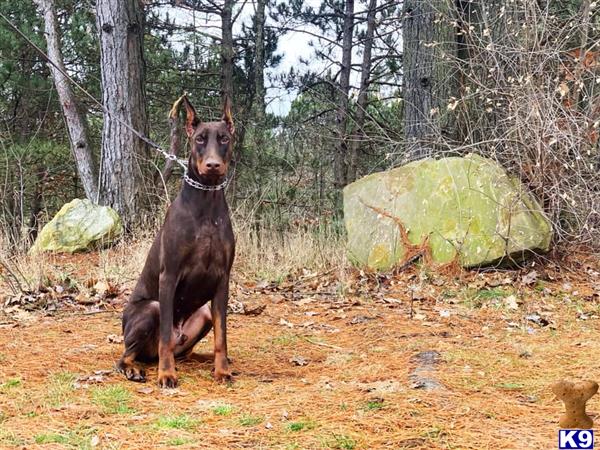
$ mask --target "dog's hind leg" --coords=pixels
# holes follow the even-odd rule
[[[155,360],[158,355],[158,329],[159,317],[158,302],[154,301],[148,301],[128,305],[123,318],[123,327],[125,351],[123,355],[116,365],[117,370],[125,375],[127,379],[131,381],[142,382],[146,381],[145,372],[139,362]]]
[[[174,352],[177,359],[185,359],[191,354],[195,345],[208,334],[212,327],[212,318],[210,309],[207,303],[205,304],[184,321],[179,328],[177,344],[175,347]]]

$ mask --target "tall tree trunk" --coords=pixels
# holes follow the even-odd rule
[[[265,56],[265,40],[264,36],[265,26],[265,4],[267,0],[256,0],[256,11],[254,19],[255,29],[255,55],[253,72],[254,78],[254,93],[252,105],[252,109],[254,122],[254,128],[253,132],[255,151],[255,157],[260,168],[264,155],[263,151],[265,139],[265,87],[264,78]],[[259,240],[262,239],[261,230],[261,219],[263,212],[263,202],[260,202],[255,209],[255,218],[256,232]],[[257,198],[262,198],[263,192],[262,179],[264,175],[260,170],[253,171]]]
[[[255,31],[255,53],[254,76],[255,93],[253,105],[255,119],[258,127],[263,126],[265,114],[265,87],[264,78],[265,56],[265,40],[264,36],[265,26],[265,6],[266,0],[256,0]]]
[[[96,0],[97,24],[100,36],[101,60],[101,74],[103,103],[111,114],[104,113],[104,121],[102,135],[102,158],[100,182],[100,202],[116,209],[127,226],[131,225],[143,202],[143,175],[148,157],[146,144],[124,125],[114,118],[119,119],[141,133],[147,133],[147,118],[144,82],[143,37],[144,17],[140,0]]]
[[[354,0],[346,0],[345,3],[343,28],[342,61],[338,93],[338,101],[336,119],[338,132],[335,156],[334,159],[334,179],[335,187],[339,189],[343,188],[347,184],[348,176],[348,153],[347,130],[350,82],[352,51],[352,42],[354,26]]]
[[[233,99],[233,56],[234,58],[233,43],[232,20],[234,0],[225,0],[221,14],[221,31],[222,35],[221,52],[222,61],[221,82],[221,87],[223,102],[226,97]]]
[[[66,72],[60,47],[60,39],[55,10],[54,0],[35,0],[43,14],[48,56],[56,65],[48,64],[58,95],[70,139],[72,153],[75,160],[77,169],[86,197],[92,201],[96,201],[98,189],[97,182],[97,169],[87,135],[87,121],[79,106],[78,102],[71,88],[70,83],[63,74]]]
[[[356,131],[351,142],[350,153],[350,163],[348,173],[348,183],[353,182],[357,176],[358,152],[365,134],[364,129],[366,117],[366,112],[371,75],[372,55],[372,50],[374,34],[376,26],[376,16],[377,0],[370,0],[367,15],[367,28],[364,40],[363,51],[363,58],[361,68],[361,76],[359,92],[357,103],[357,110],[355,120],[355,125]]]
[[[451,96],[456,94],[456,82],[452,73],[452,60],[456,55],[457,47],[454,28],[451,20],[453,8],[449,0],[404,0],[403,38],[404,84],[403,88],[404,102],[404,131],[409,158],[419,158],[433,155],[436,151],[436,146],[447,140],[454,140],[456,136],[454,114],[447,108]]]

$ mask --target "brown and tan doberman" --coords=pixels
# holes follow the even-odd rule
[[[202,339],[214,325],[214,378],[219,381],[230,380],[231,376],[227,354],[226,320],[230,272],[234,258],[235,242],[224,190],[210,190],[223,185],[231,159],[234,128],[229,100],[225,100],[222,120],[214,122],[201,122],[188,98],[184,96],[180,100],[186,111],[186,132],[191,146],[187,170],[192,183],[184,182],[179,194],[168,209],[163,225],[153,243],[140,276],[123,314],[124,353],[116,367],[131,381],[145,382],[145,372],[140,364],[158,360],[158,383],[160,387],[172,388],[178,386],[174,359],[188,356],[196,343]]]

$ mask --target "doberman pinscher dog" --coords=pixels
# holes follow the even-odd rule
[[[214,327],[214,377],[218,382],[232,379],[227,355],[226,318],[229,289],[229,278],[235,251],[235,242],[224,191],[213,189],[225,180],[231,159],[234,128],[229,100],[225,100],[222,121],[201,122],[188,98],[184,96],[179,100],[185,105],[186,115],[185,129],[191,146],[187,172],[197,186],[184,181],[182,189],[167,211],[164,223],[153,243],[140,276],[123,313],[124,353],[116,367],[131,381],[145,382],[145,372],[140,363],[158,361],[158,383],[160,387],[171,388],[178,386],[174,358],[184,358],[190,355],[195,345]],[[178,109],[177,101],[174,110]]]

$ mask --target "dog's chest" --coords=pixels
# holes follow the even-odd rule
[[[222,223],[207,224],[196,230],[188,245],[187,256],[182,268],[178,289],[179,298],[184,301],[197,300],[208,300],[212,297],[219,284],[227,275],[231,257],[232,247],[222,229]]]

